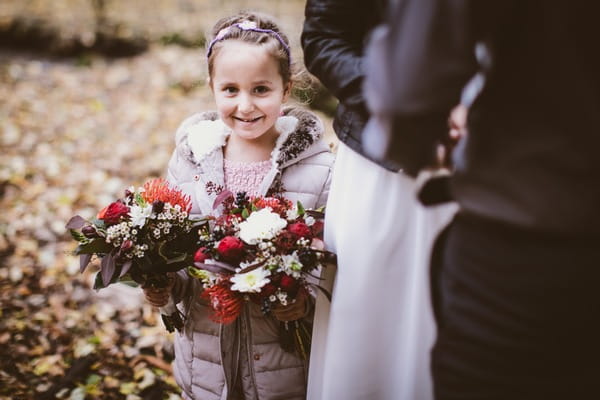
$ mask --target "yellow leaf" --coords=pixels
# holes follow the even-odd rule
[[[127,382],[121,384],[119,390],[120,393],[126,395],[133,394],[136,390],[136,384],[133,382]]]

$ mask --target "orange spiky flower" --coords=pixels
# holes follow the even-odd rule
[[[241,296],[230,289],[232,283],[228,280],[223,280],[210,287],[204,289],[200,296],[208,300],[209,300],[214,311],[210,318],[217,323],[227,324],[233,322],[240,314],[242,310],[244,300]]]
[[[189,213],[191,209],[191,201],[190,196],[184,194],[179,190],[175,188],[171,188],[169,184],[165,179],[160,178],[151,180],[145,183],[143,187],[144,191],[141,195],[145,201],[152,204],[156,201],[161,201],[165,203],[169,203],[174,206],[179,205],[181,209]]]
[[[259,209],[262,209],[268,207],[272,209],[274,213],[276,213],[285,216],[286,211],[292,208],[292,203],[288,200],[283,198],[275,197],[257,197],[251,199],[252,203]]]

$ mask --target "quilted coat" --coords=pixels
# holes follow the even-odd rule
[[[281,349],[278,340],[279,321],[270,316],[264,316],[258,305],[247,303],[242,314],[234,323],[223,325],[211,321],[209,317],[211,310],[199,297],[201,285],[181,272],[177,276],[173,297],[186,317],[184,331],[175,335],[174,377],[182,389],[183,399],[208,400],[300,400],[306,398],[307,362]],[[272,167],[260,186],[259,194],[281,193],[293,202],[299,201],[307,208],[325,206],[329,189],[333,159],[328,145],[322,141],[323,127],[319,119],[311,112],[288,108],[275,124],[280,134],[271,156]],[[212,206],[218,189],[224,187],[223,149],[230,131],[214,111],[192,115],[182,123],[176,134],[176,147],[168,166],[168,180],[192,198],[192,214],[203,215],[215,213]]]

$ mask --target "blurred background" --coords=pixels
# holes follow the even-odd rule
[[[206,82],[205,36],[217,19],[247,8],[272,14],[292,40],[294,60],[302,61],[299,40],[303,20],[304,0],[0,0],[0,399],[180,399],[179,391],[171,375],[172,336],[166,332],[152,307],[143,302],[141,290],[118,284],[97,292],[90,289],[97,265],[80,274],[78,259],[71,255],[75,245],[63,226],[76,213],[88,218],[117,198],[131,185],[142,185],[148,178],[163,176],[174,145],[174,131],[182,119],[195,112],[214,108]],[[314,80],[309,87],[295,91],[295,100],[313,108],[322,118],[327,128],[326,141],[334,143],[330,119],[336,101]]]

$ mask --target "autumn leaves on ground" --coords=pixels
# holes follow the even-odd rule
[[[149,178],[163,176],[173,145],[173,132],[182,119],[196,111],[212,108],[210,94],[204,83],[206,78],[201,35],[216,19],[248,6],[274,14],[297,40],[302,19],[303,1],[200,1],[134,0],[126,2],[93,0],[32,1],[4,0],[0,8],[0,248],[0,399],[179,399],[179,391],[171,375],[172,337],[164,329],[154,309],[143,301],[140,289],[117,284],[97,292],[90,289],[98,264],[80,275],[78,260],[70,254],[75,245],[63,226],[76,213],[88,218],[120,195],[130,185],[139,185]],[[108,49],[130,40],[136,44],[115,59]],[[103,36],[98,34],[99,19],[106,26]],[[94,45],[94,38],[102,37],[103,46]],[[23,34],[34,25],[37,32]]]

